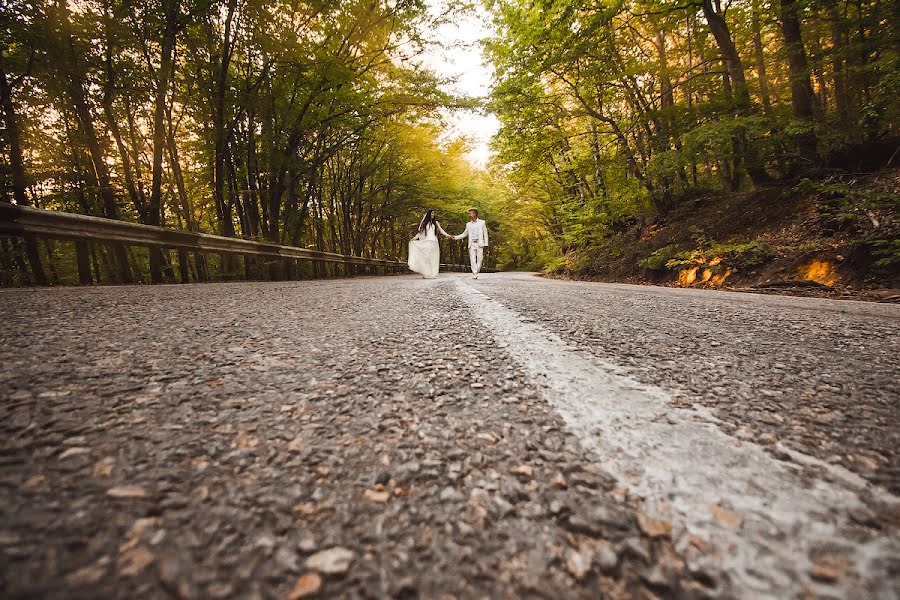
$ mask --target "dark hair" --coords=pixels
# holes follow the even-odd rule
[[[477,217],[479,214],[479,212],[477,208],[471,208],[466,212],[475,212]]]
[[[437,221],[434,215],[434,209],[427,209],[419,225],[418,230],[420,232],[424,231],[429,223],[437,227]]]

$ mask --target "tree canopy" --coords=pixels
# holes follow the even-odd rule
[[[735,190],[812,173],[850,147],[896,137],[900,118],[898,60],[897,3],[880,0],[700,0],[681,2],[670,0],[488,0],[498,33],[486,46],[497,71],[491,106],[503,124],[494,144],[523,216],[520,240],[509,244],[533,249],[524,262],[543,264],[574,248],[585,247],[632,218],[666,211],[683,199],[710,190]]]
[[[431,15],[420,0],[271,1],[267,0],[152,0],[142,3],[101,0],[77,1],[18,1],[5,6],[0,42],[5,126],[3,200],[145,223],[365,256],[402,258],[407,235],[427,206],[443,210],[460,225],[466,205],[476,201],[478,177],[464,159],[464,143],[441,143],[439,108],[472,106],[472,101],[444,93],[440,80],[417,60],[429,43],[421,34],[452,15]],[[76,244],[81,280],[133,281],[147,270],[151,281],[173,280],[175,265],[167,253],[152,249],[144,259],[133,249]],[[200,279],[208,275],[206,257],[178,255],[178,269]],[[239,267],[225,258],[220,271],[228,277]],[[270,275],[283,276],[282,265],[269,264]],[[51,269],[53,253],[65,251],[48,244]],[[260,269],[248,259],[245,270]]]

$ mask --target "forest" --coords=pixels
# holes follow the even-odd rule
[[[419,33],[450,14],[430,15],[421,1],[341,1],[198,0],[38,2],[5,3],[0,44],[0,89],[3,112],[3,201],[155,225],[368,257],[399,258],[425,207],[438,208],[447,227],[462,227],[466,210],[489,185],[485,174],[476,172],[464,158],[464,142],[440,143],[442,107],[472,107],[472,101],[442,92],[441,81],[415,59],[428,43]],[[79,242],[2,239],[4,283],[194,281],[240,277],[291,277],[296,264]]]
[[[490,105],[503,124],[495,143],[506,180],[518,201],[507,206],[510,220],[531,225],[509,240],[507,252],[519,263],[542,267],[604,244],[604,240],[643,218],[647,223],[700,196],[768,190],[774,193],[746,197],[726,209],[737,218],[750,200],[774,208],[800,183],[823,191],[840,205],[827,207],[841,218],[869,221],[863,211],[883,212],[893,227],[867,233],[865,241],[884,263],[900,264],[897,222],[899,188],[855,195],[842,188],[841,173],[880,170],[897,165],[900,83],[900,3],[887,0],[656,0],[554,1],[498,0],[489,3],[496,21],[497,35],[486,46],[497,73]],[[645,265],[658,266],[684,247],[671,245],[644,259]],[[627,249],[607,246],[601,257],[612,260]],[[645,227],[638,235],[651,236],[656,230]],[[691,249],[680,257],[690,261]]]
[[[896,167],[900,113],[900,4],[889,0],[486,0],[482,3],[451,2],[436,16],[423,0],[272,0],[16,1],[4,4],[0,34],[0,100],[3,118],[0,201],[347,254],[404,260],[406,242],[425,208],[436,208],[446,229],[462,227],[467,206],[479,205],[495,233],[490,260],[506,269],[553,269],[604,243],[618,231],[672,212],[695,197],[806,185],[840,199],[839,214],[885,213],[896,224],[896,193],[835,195],[835,173]],[[287,278],[317,274],[302,264],[80,242],[1,238],[2,284],[197,281],[237,278]],[[488,98],[456,96],[418,58],[432,41],[422,34],[440,21],[473,11],[490,19],[494,33],[482,45],[494,82]],[[489,166],[475,166],[466,159],[466,141],[442,137],[445,110],[487,110],[501,121]],[[881,229],[864,240],[887,264],[900,262],[896,229]],[[464,262],[460,245],[446,244],[447,262]]]

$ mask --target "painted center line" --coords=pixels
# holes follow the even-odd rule
[[[710,548],[702,556],[689,556],[689,567],[725,570],[729,577],[720,592],[745,598],[796,597],[809,590],[828,596],[896,599],[900,578],[893,570],[891,557],[900,556],[900,536],[893,534],[877,536],[855,528],[851,538],[848,512],[863,507],[859,494],[873,494],[882,502],[900,507],[900,500],[850,472],[795,451],[787,451],[795,462],[777,461],[760,446],[725,435],[705,408],[678,409],[664,389],[639,383],[618,366],[591,357],[546,328],[524,318],[460,279],[455,282],[459,293],[496,340],[525,371],[585,447],[596,452],[604,468],[644,502],[644,512],[673,522],[673,538],[679,551],[687,550],[693,535],[702,538]],[[811,577],[810,571],[823,554],[839,563],[840,577],[829,585]],[[800,476],[806,465],[827,471],[830,481]]]

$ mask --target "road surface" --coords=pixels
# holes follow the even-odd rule
[[[430,281],[411,276],[299,282],[0,291],[0,344],[3,441],[0,456],[0,589],[6,598],[391,598],[787,598],[897,598],[900,594],[900,426],[900,306],[856,302],[546,280],[527,274],[483,275],[478,281],[455,273]]]

